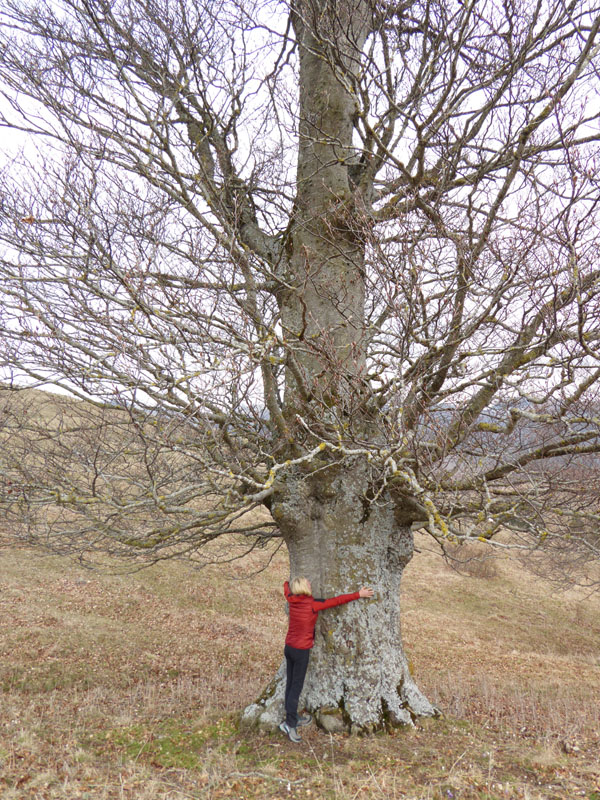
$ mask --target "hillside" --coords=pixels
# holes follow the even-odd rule
[[[286,620],[280,586],[288,564],[280,552],[267,570],[246,578],[258,561],[195,572],[184,563],[167,562],[131,575],[95,574],[59,557],[42,556],[29,550],[0,550],[0,726],[0,793],[5,800],[70,798],[155,800],[159,798],[333,798],[347,800],[363,797],[417,800],[526,798],[530,800],[600,798],[600,597],[586,598],[576,592],[553,594],[547,585],[505,560],[481,564],[481,577],[464,577],[427,551],[417,555],[407,571],[404,587],[404,636],[419,683],[445,714],[415,729],[367,738],[330,737],[310,726],[300,747],[279,736],[239,730],[236,713],[259,693],[280,660]]]

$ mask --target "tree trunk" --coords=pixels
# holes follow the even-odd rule
[[[285,245],[286,285],[279,293],[282,329],[290,359],[297,367],[286,371],[285,408],[289,421],[297,414],[339,406],[347,407],[365,375],[364,280],[365,236],[358,221],[348,170],[361,155],[353,140],[356,100],[351,88],[360,66],[361,51],[368,31],[369,4],[361,0],[345,3],[327,3],[296,0],[292,17],[299,53],[299,97],[297,187],[293,216]],[[312,400],[314,409],[305,408]],[[331,41],[337,42],[332,52]]]
[[[436,710],[422,694],[412,679],[401,642],[399,589],[402,572],[414,552],[411,528],[397,522],[393,502],[386,496],[373,503],[367,500],[368,474],[365,464],[355,464],[350,467],[328,466],[308,478],[297,472],[288,477],[272,506],[272,512],[283,533],[289,550],[291,577],[304,575],[311,581],[314,597],[327,597],[356,590],[362,586],[373,586],[375,596],[321,612],[317,623],[315,641],[300,704],[316,716],[317,722],[328,731],[370,732],[378,729],[412,723],[415,717],[436,715]],[[285,662],[261,697],[244,711],[243,720],[273,727],[284,719]]]
[[[295,426],[298,416],[312,432],[311,447],[323,436],[353,444],[370,425],[361,402],[366,367],[365,294],[365,257],[366,233],[348,172],[366,155],[353,141],[356,100],[354,87],[360,68],[362,50],[372,19],[372,5],[364,0],[336,3],[296,0],[292,16],[299,54],[299,138],[297,188],[293,218],[285,245],[286,286],[279,294],[282,329],[288,352],[283,415]],[[374,503],[367,462],[363,460],[336,464],[311,460],[310,474],[291,470],[284,476],[279,471],[270,510],[288,546],[291,575],[309,577],[316,597],[328,597],[371,585],[377,594],[373,600],[361,600],[320,614],[301,704],[316,714],[318,722],[329,730],[346,729],[367,731],[412,722],[413,716],[433,715],[436,711],[413,683],[401,644],[399,593],[402,571],[412,556],[413,542],[409,522],[398,515],[391,497],[384,493]],[[244,711],[244,719],[274,726],[282,720],[286,670],[283,664],[263,696]]]

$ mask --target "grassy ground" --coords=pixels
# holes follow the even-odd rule
[[[237,712],[258,694],[280,661],[286,619],[279,585],[287,570],[284,555],[277,555],[271,567],[249,582],[241,579],[249,565],[195,572],[182,564],[168,563],[128,576],[93,574],[60,557],[43,557],[25,550],[1,550],[0,563],[0,793],[3,800],[77,798],[112,800],[294,798],[345,800],[368,798],[419,800],[600,799],[600,598],[585,600],[575,592],[557,595],[545,584],[507,562],[497,562],[479,578],[463,577],[426,552],[416,556],[405,575],[404,636],[418,682],[446,714],[415,729],[361,739],[326,735],[312,727],[305,730],[303,745],[295,746],[281,736],[239,730]]]

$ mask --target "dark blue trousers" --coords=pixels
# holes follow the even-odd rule
[[[308,665],[310,653],[310,649],[300,649],[285,645],[284,654],[286,659],[287,673],[285,700],[286,722],[289,727],[296,728],[298,719],[298,705],[299,699],[303,686]]]

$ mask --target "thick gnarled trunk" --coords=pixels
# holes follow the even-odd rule
[[[288,351],[283,415],[292,427],[301,424],[302,436],[309,430],[309,449],[322,439],[354,445],[367,431],[378,436],[363,397],[366,390],[365,267],[366,234],[350,169],[368,162],[367,154],[355,145],[353,134],[356,103],[354,88],[360,70],[361,54],[372,19],[372,6],[364,0],[347,3],[325,3],[300,0],[293,4],[292,20],[298,45],[300,75],[298,171],[294,213],[285,246],[286,284],[280,294],[281,324]],[[401,643],[399,590],[402,571],[412,556],[413,544],[409,523],[396,515],[393,500],[384,493],[374,502],[368,462],[343,458],[341,463],[309,461],[306,471],[279,472],[270,510],[288,546],[291,575],[309,577],[316,597],[327,597],[372,585],[376,597],[323,612],[317,624],[316,637],[301,701],[327,729],[372,730],[390,725],[409,724],[415,716],[436,713],[412,681]],[[285,672],[283,665],[261,699],[245,710],[244,719],[276,726],[283,718]]]
[[[326,597],[355,590],[364,585],[372,586],[376,594],[372,600],[361,600],[321,613],[317,622],[315,642],[300,703],[315,715],[319,724],[327,730],[369,731],[412,723],[415,717],[435,715],[435,709],[418,689],[411,676],[401,642],[399,589],[402,572],[414,552],[411,528],[396,521],[393,503],[388,497],[371,503],[365,497],[368,486],[367,468],[363,463],[349,467],[327,467],[308,478],[299,473],[289,476],[272,506],[272,512],[284,535],[289,549],[291,576],[305,575],[311,580],[314,596]],[[269,726],[277,725],[284,717],[285,668],[284,664],[260,699],[245,710],[243,720]]]

